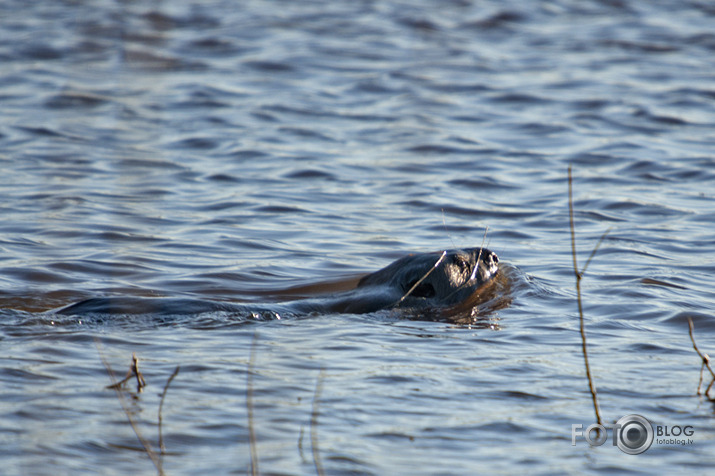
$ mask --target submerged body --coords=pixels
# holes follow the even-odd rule
[[[413,254],[401,258],[384,268],[361,278],[354,289],[330,295],[319,295],[311,298],[267,305],[254,305],[209,302],[190,299],[120,297],[92,298],[59,310],[58,313],[68,315],[105,314],[189,314],[207,312],[234,312],[258,317],[286,315],[300,315],[318,313],[344,313],[361,314],[393,309],[401,309],[413,311],[433,311],[438,314],[445,309],[470,309],[480,303],[480,291],[493,282],[498,273],[498,256],[485,247],[437,252]]]

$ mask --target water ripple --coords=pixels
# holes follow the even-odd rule
[[[690,345],[686,323],[693,318],[697,343],[710,354],[715,350],[713,205],[715,124],[712,54],[715,47],[715,11],[708,2],[563,1],[546,3],[451,0],[443,2],[241,2],[105,2],[88,9],[84,2],[12,1],[0,3],[0,101],[0,211],[0,341],[7,351],[0,365],[3,443],[0,458],[7,473],[150,472],[113,392],[98,354],[102,352],[120,376],[136,351],[152,391],[126,394],[145,434],[154,444],[159,390],[178,363],[183,367],[164,402],[167,473],[242,471],[249,466],[245,383],[255,332],[254,413],[263,471],[288,474],[313,472],[307,430],[319,370],[325,367],[317,436],[326,472],[352,474],[522,472],[679,472],[685,460],[697,473],[713,466],[711,407],[696,395],[699,362]],[[401,320],[387,314],[283,316],[197,311],[188,303],[263,302],[304,296],[308,289],[332,290],[409,252],[479,245],[483,240],[500,255],[511,292],[470,325]],[[592,410],[583,377],[569,229],[566,172],[573,165],[578,260],[582,266],[605,230],[612,228],[581,282],[592,363],[607,420],[639,412],[658,424],[696,424],[696,445],[653,445],[645,459],[625,460],[616,448],[568,444],[572,423],[592,424]],[[160,296],[174,301],[173,315],[121,315],[115,319],[59,318],[47,312],[86,299],[110,296],[131,300]]]

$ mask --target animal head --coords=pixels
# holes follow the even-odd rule
[[[407,255],[383,269],[363,278],[358,285],[359,287],[380,285],[389,287],[399,291],[401,298],[394,304],[399,307],[447,306],[457,304],[465,300],[483,285],[491,280],[498,272],[498,256],[487,248],[472,248],[461,250],[450,250],[442,252]]]

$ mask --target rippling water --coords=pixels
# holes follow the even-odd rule
[[[0,457],[5,474],[149,474],[154,470],[126,420],[103,365],[102,355],[121,378],[135,352],[149,385],[143,393],[126,392],[128,410],[147,439],[156,447],[158,397],[176,364],[182,367],[167,393],[163,409],[164,468],[168,474],[245,473],[250,465],[246,390],[249,361],[254,334],[253,415],[261,471],[268,474],[312,474],[311,423],[315,386],[324,370],[314,429],[326,474],[417,474],[650,472],[708,472],[715,463],[714,405],[696,394],[700,363],[688,339],[687,318],[691,316],[700,348],[715,353],[715,201],[715,9],[707,2],[574,1],[524,2],[249,1],[157,2],[9,1],[0,5],[0,204],[0,349]],[[49,311],[93,296],[134,296],[268,303],[287,298],[285,289],[322,288],[377,269],[408,252],[480,246],[487,226],[487,245],[500,255],[509,306],[481,315],[473,327],[399,318],[395,314],[324,315],[256,322],[217,312],[175,319],[163,315],[60,319]],[[582,266],[604,230],[611,229],[582,282],[590,355],[605,422],[636,412],[659,426],[693,426],[692,445],[655,444],[644,454],[631,457],[608,444],[591,449],[583,439],[571,446],[571,425],[595,422],[582,361],[569,237],[566,169],[573,163],[577,236]]]

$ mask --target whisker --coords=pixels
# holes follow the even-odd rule
[[[476,279],[476,275],[479,269],[479,265],[484,248],[484,246],[488,230],[488,226],[486,226],[482,242],[478,255],[476,259],[474,268],[469,278],[464,282],[456,289],[445,298],[448,299],[458,292],[460,292],[463,288],[467,287],[469,283]]]
[[[449,233],[446,223],[444,208],[441,209],[443,225],[445,232],[451,243],[453,249],[457,247],[454,242],[454,241]]]
[[[486,226],[485,229],[481,246],[480,245],[480,250],[475,263],[475,266],[471,275],[468,281],[466,282],[468,282],[474,279],[479,268],[479,263],[481,259],[482,252],[484,248],[484,245],[486,238],[488,230],[488,226]]]

